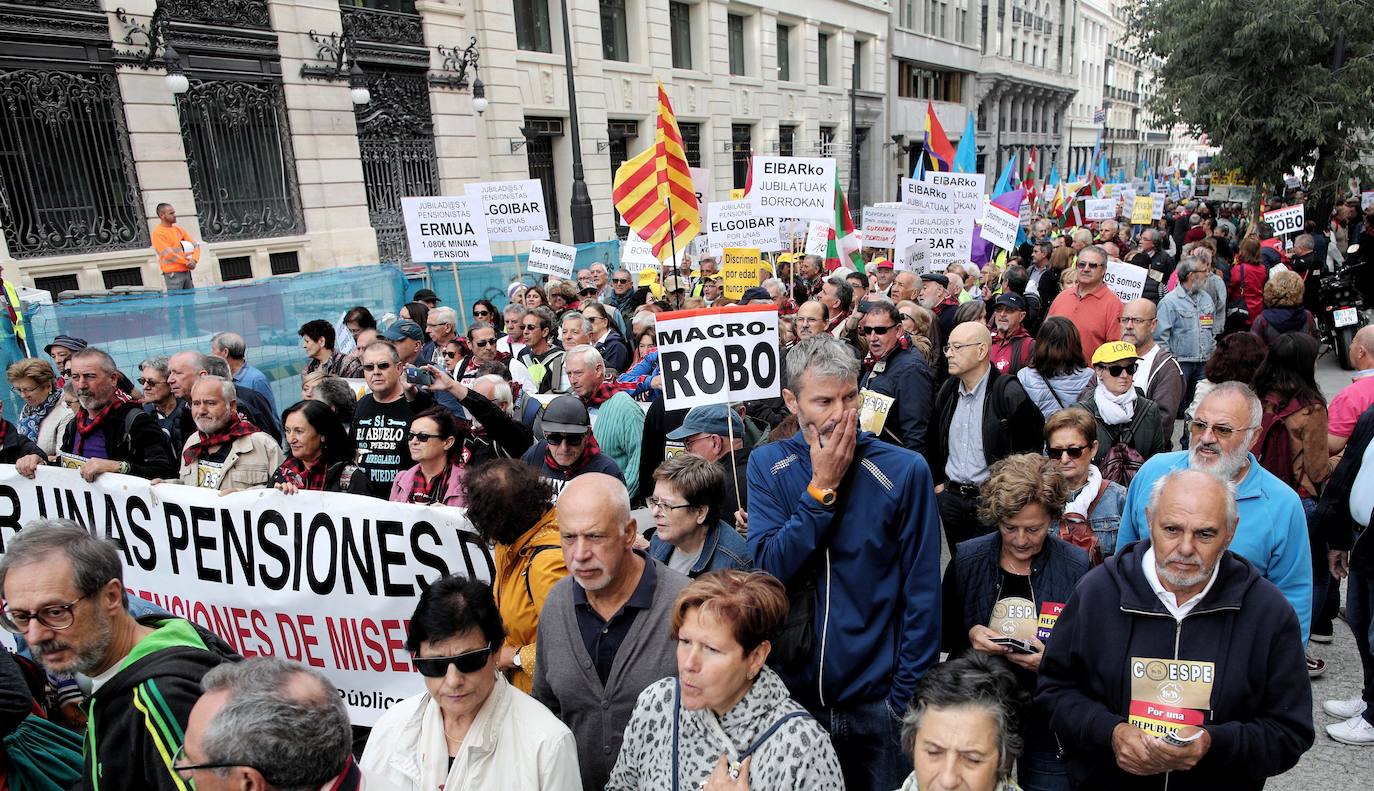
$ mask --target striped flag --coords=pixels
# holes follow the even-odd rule
[[[1021,185],[1025,191],[1027,200],[1033,207],[1038,199],[1038,192],[1036,166],[1037,149],[1031,147],[1027,158],[1025,171]]]
[[[933,110],[933,105],[928,100],[924,128],[924,134],[921,159],[913,178],[920,179],[927,172],[952,172],[955,156],[955,151]]]
[[[835,218],[829,230],[826,263],[827,270],[832,270],[842,265],[859,272],[864,272],[864,265],[861,255],[860,244],[844,193],[841,187],[837,172],[834,186],[835,198]]]
[[[673,249],[684,250],[700,229],[700,213],[677,122],[665,90],[660,82],[658,87],[659,105],[654,145],[624,163],[616,172],[613,184],[613,200],[616,208],[634,232],[651,246],[654,256],[661,261],[671,258]]]

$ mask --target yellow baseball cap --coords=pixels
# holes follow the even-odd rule
[[[1134,345],[1124,341],[1113,341],[1102,344],[1094,353],[1091,361],[1093,365],[1116,363],[1125,360],[1138,359],[1139,356]]]

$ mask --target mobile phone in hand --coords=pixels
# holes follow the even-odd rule
[[[1031,655],[1039,653],[1039,649],[1027,641],[1012,637],[1004,636],[990,638],[990,642],[999,645],[1009,647],[1014,653]]]

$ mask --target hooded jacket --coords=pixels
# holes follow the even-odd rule
[[[1056,412],[1073,405],[1080,400],[1081,394],[1093,382],[1094,374],[1091,368],[1081,368],[1073,373],[1056,375],[1047,380],[1034,368],[1026,367],[1016,373],[1016,377],[1021,383],[1026,393],[1039,408],[1044,418],[1047,419]]]
[[[511,544],[495,543],[493,555],[495,570],[493,594],[507,632],[505,644],[519,650],[522,665],[508,672],[511,683],[528,694],[532,687],[536,655],[536,643],[539,615],[553,586],[569,574],[561,549],[555,508],[550,508],[534,525]]]
[[[937,662],[940,642],[939,603],[940,526],[930,470],[922,456],[887,443],[867,432],[859,432],[850,468],[840,486],[836,506],[827,508],[806,491],[812,475],[810,448],[801,430],[791,437],[757,447],[748,459],[749,517],[748,544],[756,567],[775,576],[792,590],[814,579],[816,585],[813,658],[781,674],[789,689],[804,705],[833,706],[886,700],[895,717],[903,712],[926,668]]]
[[[1150,543],[1141,540],[1126,547],[1084,577],[1057,622],[1042,663],[1036,705],[1045,711],[1063,747],[1075,787],[1124,791],[1143,789],[1242,791],[1263,788],[1265,778],[1287,772],[1313,743],[1312,698],[1297,617],[1281,593],[1242,557],[1228,550],[1221,554],[1216,581],[1193,611],[1177,622],[1151,588],[1140,565]],[[1203,725],[1212,739],[1209,751],[1192,770],[1144,777],[1129,774],[1118,767],[1111,746],[1114,727],[1128,720],[1134,661],[1147,658],[1176,659],[1215,663],[1210,703]]]
[[[121,669],[91,696],[88,710],[81,789],[88,791],[145,790],[186,791],[191,787],[171,766],[180,748],[191,709],[202,694],[200,682],[205,673],[222,662],[242,659],[221,638],[184,619],[147,616],[139,624],[156,629],[139,642],[120,663]]]
[[[1318,333],[1313,315],[1304,307],[1300,305],[1288,307],[1266,307],[1252,325],[1251,331],[1263,340],[1266,347],[1272,346],[1279,336],[1288,332],[1303,332],[1317,339]]]

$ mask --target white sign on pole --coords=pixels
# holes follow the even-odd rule
[[[834,221],[834,203],[836,183],[836,161],[830,158],[814,158],[753,156],[753,179],[748,199],[754,205],[754,215],[761,217],[795,218]]]
[[[1374,207],[1374,190],[1361,191],[1361,212],[1367,211],[1372,207]]]
[[[76,518],[96,536],[113,538],[123,547],[124,583],[129,592],[218,634],[241,656],[274,656],[315,667],[336,685],[356,725],[372,725],[390,705],[425,689],[404,648],[407,620],[425,586],[454,573],[487,582],[496,575],[485,543],[468,521],[463,508],[388,502],[354,494],[304,491],[289,496],[270,488],[231,493],[167,483],[154,487],[144,479],[110,472],[87,484],[76,470],[39,466],[35,479],[22,478],[12,465],[0,465],[0,487],[6,494],[0,539],[7,547],[19,526],[46,516]]]
[[[745,305],[662,313],[657,317],[656,332],[663,383],[665,409],[672,410],[736,401],[777,397],[781,391],[781,360],[778,350],[778,313],[775,305]]]
[[[1136,189],[1132,186],[1121,186],[1113,192],[1112,196],[1119,199],[1123,213],[1128,213],[1133,203],[1136,196]]]
[[[905,251],[919,239],[927,241],[925,264],[927,271],[943,271],[949,263],[967,261],[970,255],[974,222],[972,217],[946,214],[904,212],[898,215],[896,250]]]
[[[1264,221],[1272,227],[1275,235],[1282,236],[1293,233],[1301,233],[1304,227],[1305,219],[1303,203],[1283,208],[1264,212],[1263,217]]]
[[[805,255],[825,257],[827,253],[830,225],[826,222],[813,220],[808,225],[804,250]]]
[[[902,203],[921,212],[951,212],[951,195],[948,189],[926,182],[903,177],[901,181],[901,191]]]
[[[1117,200],[1113,198],[1090,198],[1085,201],[1085,218],[1090,221],[1102,221],[1115,219],[1117,215]]]
[[[873,206],[865,207],[863,214],[864,246],[876,248],[894,249],[896,244],[897,222],[900,209],[896,206]]]
[[[1293,175],[1285,176],[1284,182],[1286,189],[1292,190],[1300,188],[1301,180],[1299,176]]]
[[[1149,194],[1153,201],[1152,212],[1152,219],[1157,220],[1163,218],[1166,199],[1164,192],[1153,192]]]
[[[976,220],[981,219],[984,211],[984,190],[985,174],[932,172],[926,174],[924,181],[948,190],[950,201],[950,209],[952,213],[972,216]]]
[[[640,238],[632,229],[627,236],[624,246],[621,252],[620,263],[629,273],[638,273],[646,267],[653,269],[657,269],[660,263],[653,254],[651,245]]]
[[[412,261],[419,262],[469,263],[491,260],[486,223],[479,204],[468,197],[441,196],[437,197],[403,197],[401,201]]]
[[[531,243],[526,270],[532,273],[544,273],[565,280],[571,280],[577,252],[576,247],[541,240]]]
[[[541,182],[536,179],[524,180],[466,184],[465,191],[468,198],[481,207],[487,223],[487,233],[489,241],[513,241],[548,240],[549,234]]]
[[[699,211],[702,215],[706,214],[708,205],[711,201],[712,184],[711,179],[711,168],[689,168]]]
[[[712,249],[738,248],[754,248],[764,252],[775,252],[781,249],[777,219],[773,217],[759,217],[754,215],[752,204],[747,200],[721,201],[710,203],[706,215],[708,219],[706,231]]]
[[[1014,247],[1019,228],[1019,214],[999,204],[988,203],[983,219],[981,234],[983,239],[1004,250],[1010,250]]]
[[[1145,282],[1148,277],[1148,272],[1145,268],[1115,260],[1108,260],[1104,282],[1123,303],[1139,298],[1142,293]]]
[[[916,239],[914,243],[905,248],[897,257],[894,263],[894,269],[909,271],[919,274],[929,271],[929,263],[928,259],[929,243],[927,239]]]

